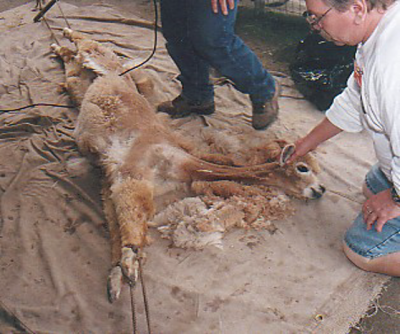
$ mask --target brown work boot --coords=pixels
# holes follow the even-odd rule
[[[252,118],[252,125],[254,129],[259,130],[264,130],[270,125],[277,119],[279,107],[278,102],[278,96],[279,98],[281,88],[279,82],[275,80],[276,85],[275,86],[275,92],[272,98],[264,103],[253,103]]]
[[[158,105],[157,110],[159,112],[163,112],[169,114],[173,118],[180,118],[188,116],[191,114],[204,115],[211,115],[215,110],[215,105],[213,101],[207,102],[201,102],[199,103],[190,101],[185,98],[181,95],[180,95],[171,101],[162,102],[162,103]]]

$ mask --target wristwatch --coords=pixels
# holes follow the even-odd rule
[[[397,192],[395,188],[393,186],[391,189],[391,196],[396,205],[400,206],[400,197]]]

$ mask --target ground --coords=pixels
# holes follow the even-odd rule
[[[236,26],[236,32],[257,55],[262,62],[265,68],[271,71],[276,71],[289,75],[289,65],[294,59],[295,55],[295,51],[299,41],[306,36],[309,30],[307,25],[302,17],[285,15],[277,13],[266,12],[264,15],[255,15],[253,9],[244,7],[240,9]]]
[[[238,34],[252,49],[258,56],[266,68],[270,70],[280,72],[289,75],[289,65],[295,54],[295,50],[299,40],[305,36],[308,30],[308,27],[301,17],[287,16],[280,14],[266,13],[262,15],[255,16],[251,7],[240,7],[236,29]],[[400,279],[394,277],[383,292],[381,297],[371,309],[370,315],[366,317],[349,333],[354,334],[368,333],[377,334],[393,334],[400,333]],[[153,10],[151,6],[151,1],[145,0],[135,0],[139,3],[140,13],[135,13],[148,20],[153,20]],[[0,0],[0,12],[26,3],[29,1],[19,0]],[[129,13],[133,9],[128,0],[116,0],[111,2]],[[93,0],[67,0],[66,2],[83,5],[93,3]],[[35,1],[30,1],[33,7]]]

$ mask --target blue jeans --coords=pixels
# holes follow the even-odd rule
[[[275,83],[273,78],[263,67],[257,57],[234,32],[237,10],[237,0],[234,10],[229,10],[229,14],[225,16],[221,12],[214,14],[211,8],[211,0],[161,0],[161,16],[163,33],[167,43],[167,50],[181,72],[179,78],[182,85],[182,95],[193,102],[208,102],[214,100],[214,89],[209,79],[209,71],[211,66],[220,73],[231,80],[240,92],[249,94],[253,103],[263,103],[272,97],[275,91]]]
[[[345,238],[346,245],[356,253],[364,257],[371,259],[400,251],[400,217],[389,220],[383,227],[382,232],[378,233],[373,225],[371,230],[367,231],[366,226],[364,222],[362,213],[360,213],[346,233]],[[387,189],[391,187],[392,185],[377,165],[374,165],[366,176],[365,182],[370,191],[375,194]]]

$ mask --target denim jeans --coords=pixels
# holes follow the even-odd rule
[[[371,259],[397,252],[400,252],[400,217],[389,220],[383,227],[382,232],[377,232],[374,224],[371,230],[367,231],[362,213],[360,213],[346,233],[344,240],[351,250],[364,257]],[[374,165],[366,176],[365,182],[370,191],[375,194],[387,189],[391,187],[392,185],[377,165]]]
[[[214,97],[214,89],[209,79],[209,73],[210,67],[215,68],[218,72],[232,81],[240,92],[249,94],[253,103],[263,103],[274,95],[275,87],[274,79],[263,67],[256,55],[247,47],[239,37],[235,35],[234,28],[237,12],[237,0],[234,10],[229,10],[229,14],[225,16],[219,11],[218,15],[212,12],[210,0],[161,0],[161,14],[162,26],[168,52],[178,67],[180,72],[179,79],[182,85],[182,95],[192,101],[197,102],[205,102],[212,101]]]

